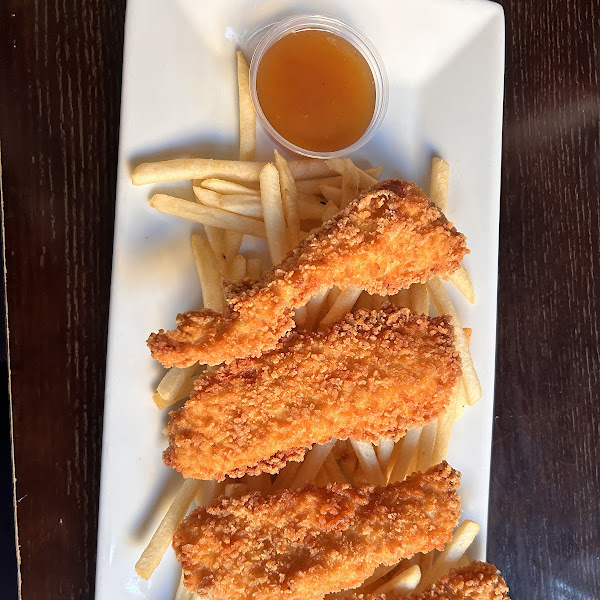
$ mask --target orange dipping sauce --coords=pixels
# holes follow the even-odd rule
[[[360,139],[370,125],[375,110],[376,90],[372,72],[365,58],[352,44],[341,37],[327,31],[307,29],[287,34],[267,49],[259,64],[256,79],[256,90],[259,102],[264,115],[271,125],[283,138],[303,149],[316,152],[329,152],[344,149]]]

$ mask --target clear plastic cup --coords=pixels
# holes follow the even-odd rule
[[[263,36],[258,43],[251,59],[250,72],[250,89],[253,102],[259,119],[263,126],[276,141],[286,148],[298,154],[316,158],[329,158],[348,155],[362,146],[370,140],[383,121],[387,108],[389,95],[387,75],[381,58],[372,43],[361,33],[353,27],[334,18],[320,15],[298,15],[283,20],[273,25]],[[288,141],[274,129],[262,111],[258,97],[256,85],[258,69],[262,58],[266,51],[276,42],[288,34],[304,30],[319,30],[332,33],[344,39],[355,47],[365,59],[372,73],[375,86],[375,105],[373,115],[369,125],[361,137],[351,145],[334,151],[320,152],[302,148]]]

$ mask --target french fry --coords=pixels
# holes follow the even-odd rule
[[[325,460],[324,465],[323,465],[327,472],[331,482],[342,484],[348,483],[348,482],[342,471],[339,466],[332,452],[330,452]]]
[[[324,467],[322,467],[318,472],[314,478],[314,484],[318,487],[325,487],[331,483],[328,477],[327,472]]]
[[[386,594],[390,592],[410,592],[416,589],[419,584],[421,577],[421,570],[418,565],[414,565],[402,571],[387,582],[375,589],[373,593],[377,595]]]
[[[438,157],[433,157],[431,165],[430,192],[430,199],[443,213],[446,209],[448,192],[449,176],[449,164],[445,161]]]
[[[253,492],[257,491],[264,494],[268,493],[271,487],[271,479],[269,474],[263,472],[258,475],[252,476],[247,476],[245,479],[246,484],[249,492]]]
[[[272,484],[271,491],[275,492],[281,489],[289,488],[301,466],[301,462],[288,462],[284,468],[280,471],[275,479]]]
[[[432,566],[434,558],[434,550],[425,554],[420,555],[419,560],[419,566],[422,574],[425,575],[429,572]]]
[[[329,185],[341,188],[342,179],[341,175],[333,175],[335,176],[323,177],[316,177],[298,181],[299,177],[295,177],[297,190],[299,193],[320,194],[320,185]],[[378,179],[381,173],[382,167],[376,167],[374,168],[366,169],[364,172],[369,175]]]
[[[262,219],[262,210],[260,197],[239,195],[222,195],[210,190],[200,187],[194,186],[193,190],[199,202],[205,206],[215,207],[223,210],[257,219]]]
[[[297,327],[301,328],[305,327],[308,314],[306,306],[302,306],[294,309],[294,319]]]
[[[174,598],[174,600],[194,600],[194,596],[195,594],[191,591],[184,587],[184,580],[183,573],[182,571],[179,582]]]
[[[421,437],[420,435],[413,455],[411,458],[407,471],[407,476],[417,471],[418,462],[420,458],[420,453]]]
[[[299,159],[289,161],[289,165],[294,179],[297,180],[311,179],[329,176],[333,173],[327,162],[320,159]]]
[[[261,259],[255,258],[249,258],[246,262],[246,268],[247,274],[246,272],[247,277],[251,279],[256,280],[260,279],[261,274],[262,270],[261,263]]]
[[[409,287],[410,305],[411,311],[418,314],[429,315],[429,294],[426,285],[421,283],[414,283]]]
[[[230,263],[228,272],[227,276],[230,281],[240,281],[246,277],[246,258],[242,255],[238,254]]]
[[[358,177],[358,188],[362,190],[370,189],[372,187],[377,183],[377,179],[359,168],[350,159],[338,158],[332,158],[325,161],[333,171],[343,175],[347,165],[357,173]],[[378,178],[381,172],[380,169]]]
[[[195,502],[198,507],[208,506],[210,504],[218,497],[224,493],[225,486],[225,482],[217,482],[216,480],[201,481],[201,485],[195,497]]]
[[[256,149],[256,115],[250,92],[249,79],[249,67],[241,52],[237,50],[237,74],[239,105],[240,154],[240,160],[252,160]]]
[[[390,483],[400,482],[404,480],[408,474],[410,464],[416,451],[421,432],[420,428],[408,430],[401,442],[396,445],[388,467],[388,479]]]
[[[385,479],[373,448],[371,444],[354,440],[350,440],[362,469],[370,484],[381,486],[386,484]]]
[[[455,420],[461,419],[467,404],[467,397],[463,381],[461,376],[460,385],[457,385],[456,392],[457,396],[455,404]]]
[[[220,228],[208,225],[203,225],[210,245],[219,267],[221,274],[225,273],[225,256],[224,231]]]
[[[298,470],[290,486],[290,489],[297,489],[314,480],[317,474],[320,470],[325,460],[331,451],[336,440],[334,439],[323,445],[315,445],[306,453],[305,457]]]
[[[298,201],[299,203],[304,202],[314,204],[321,204],[321,206],[324,206],[326,202],[320,195],[316,194],[309,194],[298,192],[297,195]]]
[[[193,389],[194,376],[198,369],[198,365],[191,365],[190,367],[182,368],[174,367],[170,368],[157,386],[157,392],[153,398],[159,409],[163,409],[188,396]]]
[[[239,253],[243,239],[243,235],[239,232],[231,230],[227,230],[224,234],[224,249],[227,268],[229,268],[232,262]]]
[[[131,177],[133,185],[140,185],[187,180],[224,179],[245,184],[258,182],[260,173],[266,163],[262,162],[238,161],[198,158],[186,158],[162,161],[142,163],[133,170]],[[288,160],[294,180],[311,180],[316,183],[299,186],[297,190],[306,193],[319,193],[319,185],[326,183],[341,185],[341,176],[331,176],[332,171],[322,160],[316,159]],[[374,176],[381,168],[377,167],[370,169],[366,169],[365,173]]]
[[[342,183],[341,190],[342,194],[341,199],[341,208],[345,208],[351,201],[357,197],[359,188],[359,176],[358,171],[350,159],[346,159],[344,169],[342,173]]]
[[[319,314],[329,292],[329,289],[325,288],[309,301],[306,306],[307,310],[306,322],[305,325],[306,330],[310,331],[314,330]]]
[[[298,193],[313,194],[321,194],[321,186],[325,185],[335,187],[341,189],[342,176],[336,175],[335,176],[302,180],[296,180],[296,186]]]
[[[471,279],[466,270],[461,266],[450,275],[450,280],[463,295],[471,305],[475,303],[475,298],[473,286]]]
[[[356,303],[355,302],[354,310],[362,310],[360,309],[371,310],[371,296],[364,290],[359,297]]]
[[[356,588],[356,594],[365,594],[370,593],[382,584],[382,579],[397,567],[397,564],[393,565],[379,565],[375,570],[372,575],[363,582],[359,588]]]
[[[329,311],[341,293],[341,290],[337,286],[333,286],[329,291],[318,315],[316,323],[320,324],[322,320]]]
[[[212,309],[219,312],[223,310],[224,304],[224,298],[221,283],[221,274],[219,270],[217,261],[207,240],[201,234],[192,234],[191,241],[193,254],[201,284],[204,307]]]
[[[465,553],[464,555],[459,558],[452,566],[451,568],[453,569],[457,569],[462,568],[466,566],[471,562],[469,558]]]
[[[343,318],[347,314],[349,313],[362,292],[362,289],[351,287],[342,291],[337,297],[328,311],[322,319],[319,325],[320,329],[325,329]]]
[[[189,158],[143,163],[138,165],[131,174],[132,184],[140,185],[186,180],[217,178],[226,179],[242,183],[255,182],[259,181],[260,172],[265,163],[257,162],[224,160],[197,158]]]
[[[238,498],[246,494],[248,490],[247,485],[243,483],[230,483],[225,485],[225,489],[224,492],[225,496],[233,498]]]
[[[163,398],[158,393],[154,393],[152,397],[153,401],[157,407],[157,408],[161,410],[169,406],[170,406],[170,402],[169,402]]]
[[[322,214],[322,221],[325,222],[333,217],[339,212],[339,208],[334,202],[328,201]]]
[[[416,471],[426,471],[432,464],[432,458],[437,428],[437,418],[424,426],[421,433],[419,445],[419,456]]]
[[[449,572],[465,553],[467,549],[471,544],[480,530],[480,525],[471,520],[465,520],[459,526],[454,533],[451,541],[447,543],[443,551],[435,561],[432,567],[428,572],[424,574],[417,588],[417,593],[431,585]]]
[[[396,306],[400,308],[411,308],[410,294],[408,289],[402,289],[397,293],[393,296],[390,297],[390,301]]]
[[[395,445],[393,440],[388,438],[380,438],[379,442],[377,446],[375,446],[375,450],[382,472],[386,475],[389,462]]]
[[[372,177],[376,180],[378,181],[380,179],[382,172],[383,168],[381,165],[379,166],[363,170],[364,172]]]
[[[283,209],[288,236],[288,251],[295,247],[299,243],[300,225],[300,221],[297,192],[294,178],[287,161],[275,148],[274,152],[275,160],[275,165],[279,174],[280,187]]]
[[[471,405],[476,403],[481,397],[482,393],[480,383],[474,367],[473,362],[467,341],[456,310],[451,301],[441,281],[437,278],[433,278],[426,284],[429,290],[433,301],[438,313],[450,315],[452,324],[454,328],[455,345],[456,349],[460,356],[462,365],[462,375],[467,397],[467,402]]]
[[[198,182],[198,185],[206,189],[225,195],[243,195],[260,197],[260,193],[258,189],[253,188],[228,180],[212,178],[214,179],[208,179]]]
[[[274,265],[280,263],[286,254],[288,246],[286,226],[282,203],[280,188],[279,175],[276,167],[272,164],[267,164],[260,173],[261,199],[265,229],[267,234],[267,239],[271,260]]]
[[[321,193],[326,200],[334,203],[337,207],[341,206],[342,192],[340,187],[330,185],[322,184],[320,188]]]
[[[372,309],[376,310],[380,310],[384,304],[388,301],[388,297],[377,294],[371,296],[372,308]]]
[[[370,175],[365,171],[355,166],[359,176],[359,190],[364,191],[368,190],[375,186],[378,182],[378,177],[376,178]],[[379,167],[379,173],[381,173],[381,167]],[[377,172],[377,169],[374,170]]]
[[[360,473],[360,467],[356,453],[353,449],[349,439],[345,440],[339,441],[334,448],[334,452],[333,454],[342,472],[349,483],[356,483],[355,478]]]
[[[457,391],[455,390],[462,388],[462,382],[458,379],[453,391],[448,406],[437,416],[437,427],[431,460],[431,464],[434,465],[446,459],[456,412]]]
[[[214,207],[209,207],[193,202],[163,194],[155,194],[150,202],[150,206],[164,213],[207,225],[213,226],[236,231],[257,237],[266,237],[266,230],[263,222]]]
[[[354,165],[351,160],[346,158],[340,157],[333,157],[335,158],[330,158],[324,161],[330,169],[330,171],[342,175],[346,167],[348,160]]]
[[[164,554],[171,542],[176,529],[185,516],[202,482],[192,479],[185,479],[182,485],[171,505],[141,556],[135,565],[135,569],[139,576],[148,580],[160,562]]]
[[[305,195],[303,194],[298,194],[298,208],[299,218],[302,220],[314,220],[321,221],[325,210],[325,205],[320,202],[316,196]]]

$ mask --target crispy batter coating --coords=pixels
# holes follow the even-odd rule
[[[266,273],[259,282],[245,281],[229,288],[226,311],[220,314],[211,310],[191,311],[177,316],[177,330],[151,334],[148,340],[152,355],[165,366],[187,366],[197,362],[214,365],[241,357],[256,356],[275,347],[278,340],[293,327],[292,309],[303,305],[324,288],[355,286],[374,294],[393,294],[415,282],[423,282],[435,276],[446,277],[459,267],[463,256],[468,252],[465,237],[456,230],[415,184],[397,180],[389,180],[357,198],[338,214],[307,237],[279,264]]]
[[[357,311],[323,332],[292,332],[275,349],[257,358],[239,359],[197,380],[195,393],[182,408],[172,413],[168,427],[169,447],[163,454],[166,464],[177,469],[186,477],[221,480],[227,475],[234,477],[263,472],[276,473],[289,460],[301,460],[311,445],[326,443],[333,438],[377,442],[381,437],[399,439],[408,428],[420,427],[437,416],[447,404],[460,370],[460,359],[454,348],[452,326],[446,317],[427,317],[389,305],[378,311]]]
[[[384,487],[336,485],[319,488],[309,486],[299,491],[283,490],[272,495],[250,494],[237,499],[222,498],[211,506],[195,510],[182,523],[174,536],[173,547],[184,572],[185,585],[203,598],[227,598],[233,600],[320,600],[328,593],[357,586],[381,564],[391,564],[420,552],[443,548],[459,520],[460,502],[457,490],[461,474],[443,462],[424,473],[413,474],[403,482]]]
[[[343,600],[510,600],[508,596],[508,588],[498,569],[492,564],[481,562],[471,562],[468,566],[452,570],[445,576],[428,588],[419,593],[407,595],[397,592],[389,592],[385,594],[351,594],[344,596]]]

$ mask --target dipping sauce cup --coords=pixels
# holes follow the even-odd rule
[[[302,15],[286,19],[272,26],[259,42],[252,57],[250,69],[250,90],[259,120],[272,137],[282,145],[295,153],[316,158],[329,158],[349,154],[363,145],[371,138],[383,120],[388,102],[388,81],[382,61],[372,43],[356,29],[334,18],[316,15]]]

